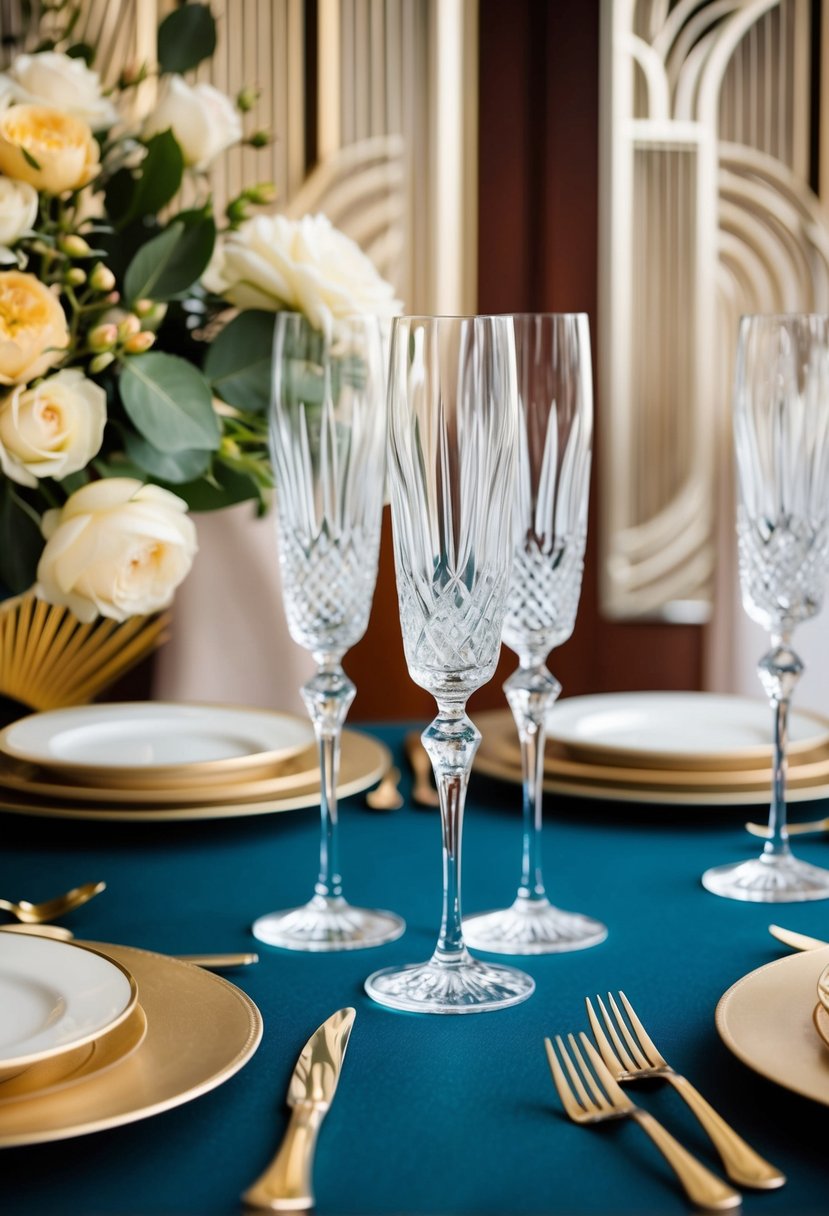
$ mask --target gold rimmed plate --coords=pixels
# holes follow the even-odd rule
[[[819,1036],[827,1048],[829,1046],[829,1011],[819,1002],[813,1010],[813,1022]]]
[[[789,1090],[829,1106],[829,1053],[814,1028],[815,992],[818,977],[829,962],[828,948],[801,952],[772,962],[750,973],[727,990],[716,1007],[716,1027],[725,1045],[737,1058],[762,1076]]]
[[[262,1037],[262,1018],[256,1006],[245,993],[222,978],[192,964],[139,949],[102,943],[86,943],[128,968],[138,982],[147,1023],[147,1035],[135,1051],[117,1065],[97,1075],[91,1075],[52,1093],[28,1096],[0,1105],[0,1148],[52,1141],[112,1128],[157,1114],[189,1101],[222,1084],[242,1068],[254,1053]]]
[[[73,942],[23,934],[17,935],[0,933],[0,1082],[19,1075],[32,1066],[54,1059],[89,1043],[127,1019],[138,1001],[136,980],[122,964]]]
[[[17,765],[0,756],[0,798],[8,792],[54,802],[153,805],[192,805],[196,799],[203,805],[262,800],[280,797],[313,784],[320,765],[315,746],[279,764],[275,772],[263,777],[255,775],[239,775],[235,781],[212,782],[197,785],[195,795],[193,783],[161,785],[157,788],[139,785],[132,788],[67,782],[29,765]]]
[[[86,804],[23,796],[19,792],[3,790],[0,780],[0,811],[37,817],[138,822],[155,822],[218,819],[277,813],[320,805],[320,780],[316,769],[314,779],[301,784],[277,797],[267,797],[245,801],[244,797],[215,804],[201,800],[201,791],[195,791],[190,803],[125,805],[116,800]],[[369,735],[346,728],[343,732],[338,797],[344,798],[371,788],[388,770],[393,759],[387,747]]]
[[[296,715],[217,704],[158,702],[120,702],[76,706],[29,715],[0,730],[0,752],[12,761],[28,763],[65,781],[132,789],[138,786],[155,788],[214,781],[229,782],[246,777],[264,777],[273,774],[273,767],[308,749],[315,739],[310,722]]]
[[[714,769],[755,768],[772,762],[772,716],[768,703],[760,699],[706,692],[674,692],[658,691],[596,694],[562,699],[552,707],[547,720],[547,737],[566,749],[575,758],[609,764],[688,770],[702,768]],[[797,708],[791,713],[789,755],[793,757],[829,745],[829,719],[813,711]]]
[[[45,1095],[73,1085],[91,1076],[101,1074],[123,1061],[142,1044],[147,1032],[147,1020],[142,1006],[137,1004],[125,1021],[104,1033],[89,1043],[58,1056],[33,1065],[20,1074],[0,1083],[0,1105],[28,1097]]]

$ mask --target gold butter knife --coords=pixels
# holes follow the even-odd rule
[[[354,1008],[348,1007],[336,1012],[317,1029],[305,1045],[297,1061],[290,1082],[286,1101],[291,1110],[290,1122],[276,1155],[264,1172],[241,1197],[251,1207],[281,1211],[313,1208],[312,1171],[317,1134],[334,1096],[356,1012]]]

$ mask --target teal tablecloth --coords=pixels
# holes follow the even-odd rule
[[[695,810],[549,799],[545,837],[547,885],[559,905],[595,914],[611,927],[608,942],[585,952],[527,960],[538,987],[529,1002],[501,1012],[459,1018],[398,1014],[376,1007],[361,991],[364,976],[381,965],[425,959],[433,948],[440,909],[440,840],[437,812],[407,808],[387,815],[369,811],[359,796],[343,804],[342,858],[349,898],[394,909],[406,916],[409,931],[397,942],[374,950],[315,957],[260,947],[261,963],[233,977],[263,1011],[265,1035],[256,1057],[220,1088],[171,1112],[105,1133],[0,1153],[0,1210],[7,1216],[192,1213],[201,1216],[239,1211],[238,1195],[270,1158],[285,1123],[284,1093],[294,1060],[310,1032],[335,1008],[353,1003],[358,1013],[337,1098],[321,1132],[314,1179],[321,1214],[538,1214],[683,1213],[688,1205],[644,1133],[628,1122],[587,1130],[565,1120],[550,1080],[541,1040],[545,1034],[584,1026],[583,996],[624,988],[663,1051],[754,1144],[790,1176],[783,1191],[745,1194],[745,1212],[807,1216],[828,1211],[829,1109],[791,1094],[748,1071],[721,1043],[713,1026],[716,1001],[738,977],[783,953],[765,930],[770,921],[829,938],[829,902],[775,910],[718,899],[703,891],[698,876],[707,865],[750,856],[758,844],[743,832],[741,810]],[[255,947],[248,928],[258,914],[306,899],[315,876],[319,813],[302,811],[266,817],[168,825],[73,822],[0,815],[0,892],[38,900],[87,879],[106,878],[108,891],[67,921],[79,936],[175,952],[236,951]],[[464,841],[464,910],[499,906],[512,897],[519,867],[519,790],[477,777],[471,787]],[[655,1086],[640,1099],[711,1166],[717,1164],[709,1144],[675,1093]],[[829,865],[829,847],[815,839],[797,845],[803,858]],[[399,752],[403,730],[377,731]],[[826,807],[811,803],[805,813],[826,814]]]

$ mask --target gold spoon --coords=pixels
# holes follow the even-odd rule
[[[38,924],[53,920],[82,905],[104,890],[106,886],[105,881],[87,883],[73,889],[58,897],[39,903],[34,903],[24,900],[17,902],[0,899],[0,909],[7,911],[17,919],[25,924]]]
[[[403,798],[399,791],[398,784],[401,778],[400,770],[395,767],[391,767],[377,787],[366,794],[366,803],[373,810],[396,810],[403,806]]]
[[[432,782],[432,768],[431,761],[421,741],[420,733],[416,730],[410,732],[405,736],[404,745],[406,756],[414,776],[412,791],[413,801],[423,806],[438,807],[440,803],[438,793]]]

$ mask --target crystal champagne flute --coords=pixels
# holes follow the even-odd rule
[[[746,316],[740,321],[733,409],[738,488],[737,522],[740,578],[744,611],[770,633],[771,648],[758,663],[759,678],[772,706],[774,747],[769,837],[759,858],[708,869],[701,883],[712,893],[738,900],[775,903],[829,898],[829,870],[800,861],[790,850],[786,822],[786,755],[790,698],[804,667],[791,642],[795,626],[821,611],[829,555],[829,316],[791,314]]]
[[[583,314],[527,314],[514,316],[519,405],[518,458],[514,512],[514,558],[503,640],[518,655],[519,667],[503,685],[520,738],[523,780],[523,844],[521,876],[516,897],[509,908],[468,916],[463,924],[467,943],[477,949],[506,954],[540,954],[587,948],[606,939],[606,926],[582,914],[563,911],[549,903],[544,886],[541,851],[544,754],[547,716],[562,688],[546,666],[549,652],[569,639],[574,628],[580,595],[586,539],[592,438],[592,376],[588,318]]]
[[[333,951],[375,946],[401,936],[405,922],[393,913],[353,907],[345,901],[339,867],[337,785],[342,727],[356,690],[341,666],[342,657],[365,633],[376,581],[384,490],[386,425],[384,350],[379,320],[365,315],[336,322],[332,335],[317,331],[303,315],[284,312],[277,316],[274,336],[270,444],[276,483],[276,513],[284,604],[291,637],[312,653],[318,669],[301,691],[318,740],[321,777],[321,836],[319,876],[311,900],[301,907],[267,914],[254,922],[253,935],[270,944],[298,950]]]
[[[474,959],[464,946],[461,915],[461,837],[464,802],[471,766],[481,735],[465,713],[468,696],[491,678],[496,666],[509,583],[517,412],[513,326],[509,317],[403,317],[393,322],[389,387],[389,471],[397,586],[404,646],[410,677],[435,697],[439,713],[421,737],[433,764],[440,800],[443,843],[443,912],[438,942],[430,961],[377,971],[366,980],[367,994],[383,1005],[411,1011],[447,1014],[487,1011],[522,1001],[534,990],[534,981],[519,970]]]

